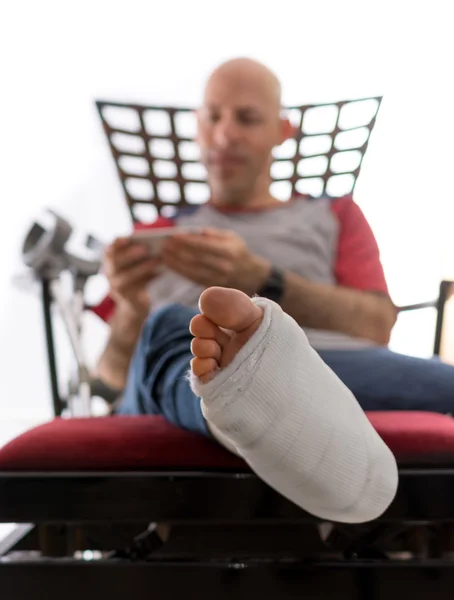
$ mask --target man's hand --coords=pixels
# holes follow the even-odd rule
[[[167,267],[192,281],[208,287],[213,286],[219,286],[239,289],[250,295],[256,293],[267,279],[271,267],[268,261],[252,254],[243,239],[233,231],[207,228],[200,234],[178,234],[167,240],[163,245],[163,260]]]
[[[131,242],[129,238],[118,238],[105,250],[104,259],[104,271],[110,283],[110,292],[113,299],[121,306],[140,316],[146,317],[150,308],[150,300],[147,288],[150,281],[159,274],[159,270],[162,260],[149,258],[147,247]]]

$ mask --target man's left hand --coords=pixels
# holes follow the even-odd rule
[[[271,267],[269,262],[251,253],[243,239],[233,231],[220,229],[206,228],[199,234],[178,234],[168,239],[163,245],[162,254],[163,260],[167,267],[192,281],[208,287],[217,286],[239,289],[250,295],[256,294],[267,278]]]

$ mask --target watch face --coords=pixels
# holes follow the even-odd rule
[[[283,274],[279,269],[273,268],[267,281],[259,292],[260,297],[261,296],[277,302],[281,299],[284,289],[284,279]]]

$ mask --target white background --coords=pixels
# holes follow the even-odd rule
[[[141,0],[70,2],[4,0],[0,6],[0,182],[1,204],[0,233],[0,442],[28,425],[51,417],[51,409],[39,299],[14,288],[10,279],[21,268],[20,244],[31,219],[44,207],[52,207],[78,225],[108,240],[131,227],[126,207],[94,107],[94,98],[196,106],[206,75],[219,61],[243,54],[267,62],[282,78],[285,104],[327,101],[383,94],[384,99],[356,191],[356,199],[368,216],[378,239],[393,298],[398,305],[435,297],[440,278],[454,275],[451,230],[453,194],[452,171],[453,110],[448,88],[451,84],[454,58],[448,2],[354,2],[230,0],[226,2]],[[401,318],[391,345],[396,350],[422,356],[431,356],[434,316],[430,312]],[[90,320],[88,338],[90,355],[93,360],[106,337],[103,326]]]

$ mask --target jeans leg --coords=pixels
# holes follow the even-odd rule
[[[179,305],[169,305],[150,315],[144,327],[136,348],[131,364],[123,400],[116,414],[160,414],[176,426],[206,435],[210,435],[201,411],[200,400],[191,390],[187,376],[192,356],[190,349],[192,337],[189,331],[190,320],[198,311]]]
[[[321,357],[353,393],[364,410],[404,410],[427,411],[445,413],[454,413],[454,367],[442,362],[438,358],[424,359],[407,356],[393,352],[386,348],[369,348],[361,350],[332,350],[318,351]]]

